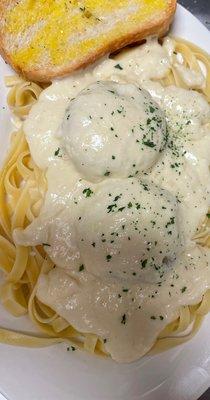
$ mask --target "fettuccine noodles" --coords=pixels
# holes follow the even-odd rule
[[[1,209],[0,222],[0,266],[5,274],[5,280],[1,288],[0,294],[1,302],[8,312],[17,317],[27,314],[42,333],[42,335],[28,335],[0,328],[0,342],[14,345],[36,347],[46,346],[63,341],[68,341],[74,346],[83,348],[88,351],[106,354],[102,339],[92,334],[86,334],[79,332],[47,306],[39,301],[36,296],[36,290],[37,280],[41,272],[47,272],[55,266],[46,254],[43,246],[31,247],[24,247],[16,245],[13,241],[13,229],[18,228],[25,228],[39,213],[44,200],[45,193],[47,189],[45,175],[33,162],[22,128],[12,134],[10,148],[0,174],[0,205]],[[179,318],[164,329],[151,351],[152,353],[162,351],[188,340],[196,333],[200,326],[203,318],[210,310],[210,291],[207,291],[198,305],[181,307],[179,311]],[[17,77],[6,77],[6,85],[11,87],[8,96],[8,104],[12,112],[22,120],[27,116],[30,109],[37,100],[43,88],[35,83],[25,81]],[[195,72],[201,72],[200,61],[206,68],[206,86],[201,90],[210,103],[210,58],[197,47],[182,40],[175,40],[175,51],[181,54],[184,60],[184,66]],[[206,217],[195,239],[201,245],[210,247],[210,220]],[[172,68],[169,75],[160,82],[164,85],[175,85],[186,89],[186,85],[176,68]],[[184,336],[183,332],[192,325],[192,330]]]

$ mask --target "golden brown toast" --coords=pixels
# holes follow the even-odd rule
[[[17,72],[22,74],[28,79],[35,81],[49,81],[56,77],[63,76],[81,67],[85,67],[107,53],[113,52],[131,43],[141,40],[150,35],[162,36],[167,31],[172,20],[176,7],[176,0],[52,0],[0,0],[0,52],[4,58]]]

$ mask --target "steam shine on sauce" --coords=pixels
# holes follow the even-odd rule
[[[41,276],[38,283],[37,297],[82,332],[94,333],[102,339],[107,350],[116,361],[123,362],[135,361],[149,350],[164,327],[178,317],[181,306],[199,303],[204,292],[210,287],[209,254],[207,249],[199,247],[193,239],[208,210],[210,199],[209,149],[210,143],[209,123],[210,119],[210,108],[203,96],[191,89],[204,85],[205,77],[192,75],[173,54],[173,42],[166,38],[162,47],[156,40],[149,40],[145,45],[120,54],[114,59],[106,59],[99,64],[65,79],[55,82],[43,92],[25,122],[24,128],[32,156],[39,167],[46,170],[48,189],[43,207],[38,218],[23,231],[15,230],[14,237],[16,242],[25,245],[49,244],[44,248],[57,267]],[[165,77],[172,65],[182,73],[189,90],[172,87],[165,88],[155,80]]]

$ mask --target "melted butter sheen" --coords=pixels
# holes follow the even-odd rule
[[[167,324],[177,318],[179,307],[199,302],[210,283],[208,250],[200,247],[193,241],[197,228],[204,218],[210,203],[209,149],[210,139],[208,123],[210,119],[210,106],[199,93],[174,87],[165,88],[151,80],[165,77],[172,64],[178,62],[173,57],[173,43],[167,38],[162,48],[154,39],[142,46],[118,55],[117,60],[107,59],[81,73],[54,83],[42,93],[38,102],[34,105],[24,126],[31,153],[39,167],[46,170],[48,186],[44,205],[38,218],[23,231],[16,230],[14,236],[15,242],[25,245],[48,244],[45,249],[56,265],[54,269],[39,279],[37,295],[39,299],[50,306],[78,330],[99,335],[105,342],[106,349],[116,361],[125,362],[136,360],[150,349],[159,334]],[[188,74],[189,87],[198,86],[198,78]]]
[[[61,0],[57,1],[53,0],[23,0],[17,3],[13,7],[9,7],[5,15],[6,32],[11,49],[11,44],[13,45],[12,60],[19,66],[26,69],[37,64],[40,68],[47,55],[48,61],[54,67],[68,63],[80,54],[81,56],[86,55],[105,47],[113,40],[122,36],[122,30],[129,33],[133,23],[150,21],[151,16],[166,8],[166,0],[145,0],[141,6],[137,0],[116,0],[113,2],[109,0],[70,0],[72,1]],[[28,39],[23,45],[19,38],[20,34]]]

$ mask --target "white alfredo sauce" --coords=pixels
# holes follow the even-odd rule
[[[108,59],[68,78],[55,82],[43,92],[25,122],[24,128],[32,156],[39,167],[46,170],[48,186],[44,205],[38,218],[23,231],[17,229],[13,234],[16,242],[23,245],[47,244],[45,249],[57,267],[39,278],[37,296],[80,331],[97,334],[103,339],[106,349],[114,359],[120,362],[134,361],[147,352],[166,325],[178,317],[180,306],[194,304],[200,301],[204,292],[210,287],[209,251],[198,246],[193,240],[199,225],[203,220],[210,204],[210,169],[210,131],[208,125],[210,118],[210,108],[203,96],[196,92],[172,87],[165,88],[153,80],[164,78],[172,67],[178,68],[189,88],[202,87],[205,81],[203,76],[195,76],[183,66],[173,51],[173,42],[167,38],[162,46],[154,39],[148,40],[146,44],[119,54],[116,59]]]

